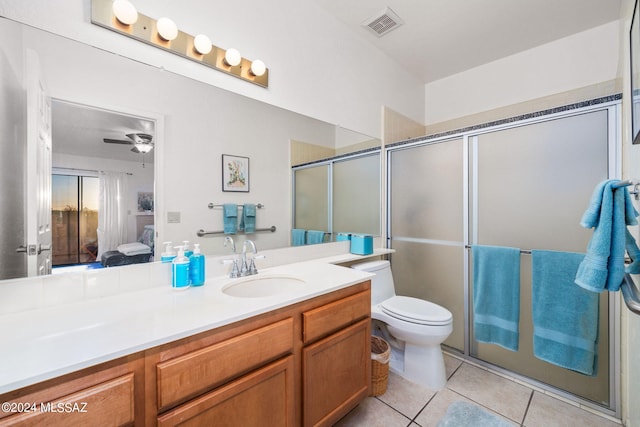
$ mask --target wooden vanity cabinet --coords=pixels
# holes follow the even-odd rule
[[[86,403],[86,413],[44,413],[40,412],[16,414],[0,413],[0,425],[92,426],[97,425],[134,426],[234,426],[251,427],[280,426],[291,427],[303,425],[330,426],[370,394],[370,283],[368,281],[143,351],[126,357],[1,395],[4,402],[50,402],[54,408],[59,403]]]
[[[331,426],[369,395],[371,378],[370,343],[370,293],[366,291],[330,303],[303,313],[303,339],[305,346],[302,352],[303,404],[303,426]]]

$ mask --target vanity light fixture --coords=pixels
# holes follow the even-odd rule
[[[225,64],[234,67],[240,64],[242,59],[241,55],[240,54],[237,49],[231,48],[225,52],[224,60]]]
[[[196,52],[202,55],[205,55],[211,52],[212,46],[211,40],[207,36],[203,34],[199,34],[194,37],[194,48]]]
[[[266,67],[263,61],[262,61],[258,59],[252,62],[250,69],[250,73],[255,76],[258,77],[263,76],[266,71]]]
[[[138,19],[138,13],[136,9],[129,1],[125,0],[115,0],[112,6],[112,10],[115,16],[120,23],[124,25],[131,25],[136,23]]]
[[[184,58],[266,88],[268,87],[269,71],[262,60],[252,61],[241,56],[237,49],[226,49],[213,45],[208,36],[199,33],[196,37],[179,30],[174,22],[166,17],[155,19],[138,12],[130,0],[91,0],[91,19],[92,23],[120,34],[180,56]]]
[[[157,29],[159,36],[163,39],[167,41],[171,41],[175,39],[178,35],[178,30],[176,25],[171,19],[166,17],[162,17],[157,20]]]

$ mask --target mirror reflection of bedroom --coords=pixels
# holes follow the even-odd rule
[[[53,99],[52,104],[52,254],[53,273],[74,270],[85,270],[152,261],[154,246],[154,142],[155,124],[153,120]]]

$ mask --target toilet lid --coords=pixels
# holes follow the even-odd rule
[[[452,314],[446,309],[436,304],[423,300],[411,297],[401,296],[394,296],[380,304],[382,311],[391,316],[403,320],[414,323],[429,325],[446,325],[452,321]]]

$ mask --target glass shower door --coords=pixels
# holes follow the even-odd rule
[[[608,111],[601,110],[483,134],[471,138],[470,151],[471,180],[470,193],[472,243],[520,248],[578,252],[585,252],[592,232],[579,226],[581,217],[589,202],[594,187],[608,176]],[[523,253],[521,260],[520,348],[516,353],[495,345],[481,343],[474,340],[471,320],[471,355],[488,362],[604,405],[609,405],[609,312],[608,293],[600,294],[600,319],[597,376],[591,377],[558,367],[534,357],[532,339],[533,332],[531,308],[531,256]],[[471,283],[472,272],[470,267],[469,279]]]
[[[463,140],[459,138],[390,152],[389,164],[390,168],[389,178],[390,216],[389,245],[398,251],[392,255],[392,267],[397,294],[425,299],[447,308],[453,314],[453,331],[444,344],[464,352],[465,346],[465,318],[464,263],[465,259],[464,238],[464,157]]]

